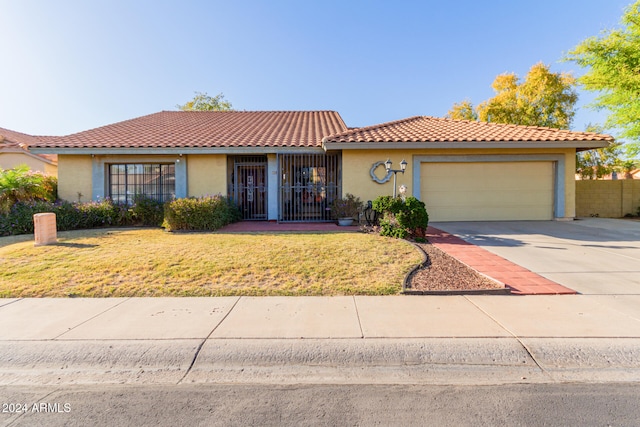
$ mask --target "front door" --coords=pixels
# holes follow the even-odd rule
[[[234,198],[242,213],[243,219],[248,220],[267,220],[267,195],[266,191],[267,187],[266,178],[266,158],[250,159],[238,158],[234,165],[233,188]]]

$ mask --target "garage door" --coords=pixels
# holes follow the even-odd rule
[[[490,162],[432,163],[421,163],[421,199],[425,202],[431,221],[516,220],[549,220],[553,218],[553,201],[554,197],[553,186],[553,162]]]

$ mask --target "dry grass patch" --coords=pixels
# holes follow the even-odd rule
[[[58,234],[59,244],[34,248],[32,239],[0,238],[0,297],[79,297],[275,295],[377,295],[400,293],[403,276],[422,259],[416,249],[406,242],[372,235],[346,233],[326,234],[227,234],[205,233],[173,234],[157,229],[112,229],[63,232]]]

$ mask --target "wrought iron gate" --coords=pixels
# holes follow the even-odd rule
[[[230,167],[231,175],[229,181],[229,194],[241,210],[243,219],[248,220],[267,220],[267,175],[266,171],[267,167],[267,160],[266,156],[237,156],[230,158]]]
[[[341,196],[341,158],[340,153],[329,153],[325,154],[278,154],[279,191],[279,221],[287,222],[320,221],[331,221],[330,206],[335,199]]]

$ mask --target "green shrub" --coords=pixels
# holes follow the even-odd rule
[[[58,231],[114,226],[144,225],[151,226],[164,226],[169,230],[215,230],[242,218],[237,207],[226,198],[221,196],[198,199],[180,199],[164,204],[148,198],[136,198],[134,205],[114,204],[110,199],[84,203],[72,203],[64,201],[55,203],[39,200],[34,200],[14,203],[7,213],[0,213],[0,236],[23,234],[30,234],[34,232],[33,215],[38,213],[51,212],[56,214],[56,223]]]
[[[231,223],[238,221],[241,217],[240,211],[230,200],[225,197],[219,195],[210,197],[177,199],[166,204],[164,210],[164,221],[163,226],[169,231],[184,230],[213,231]]]
[[[141,195],[134,198],[134,203],[131,209],[132,216],[132,220],[142,225],[149,226],[155,226],[159,227],[162,226],[164,218],[164,203],[161,202],[146,196]]]
[[[56,200],[57,196],[57,178],[38,172],[31,171],[28,166],[24,165],[12,169],[4,170],[0,169],[0,213],[7,213],[13,205],[19,202],[40,201],[38,200],[52,202]]]
[[[424,202],[421,201],[414,197],[406,197],[400,211],[396,215],[399,225],[407,229],[412,237],[424,237],[428,226],[429,217]]]
[[[13,204],[8,212],[4,213],[0,213],[0,235],[6,236],[7,235],[30,234],[34,232],[33,215],[37,213],[51,212],[53,204],[48,202],[38,201],[32,201],[30,202],[18,202]]]
[[[394,198],[390,196],[380,196],[373,201],[372,206],[375,211],[382,215],[380,222],[381,229],[380,234],[386,236],[397,238],[405,238],[410,236],[416,238],[424,238],[428,224],[429,217],[423,202],[414,197],[398,198]]]
[[[58,231],[63,231],[87,228],[90,228],[85,225],[87,221],[83,221],[86,217],[81,210],[80,206],[69,202],[64,201],[57,204],[53,205],[50,211],[56,214],[56,223]]]
[[[379,196],[372,202],[372,206],[373,210],[381,214],[388,212],[396,213],[400,206],[401,199],[397,198],[393,198],[392,196]]]
[[[81,203],[72,203],[64,201],[56,203],[35,200],[37,201],[21,202],[15,203],[11,208],[8,213],[0,214],[0,235],[30,234],[34,232],[33,214],[51,212],[56,214],[56,222],[57,230],[61,231],[109,226],[118,226],[131,225],[133,221],[128,206],[113,204],[109,199],[96,202]]]
[[[131,215],[129,211],[129,207],[125,205],[115,204],[110,199],[106,199],[98,201],[83,203],[74,203],[69,205],[78,212],[79,217],[76,223],[76,228],[92,228],[110,226],[124,226],[132,224]],[[75,213],[69,212],[69,216]]]

